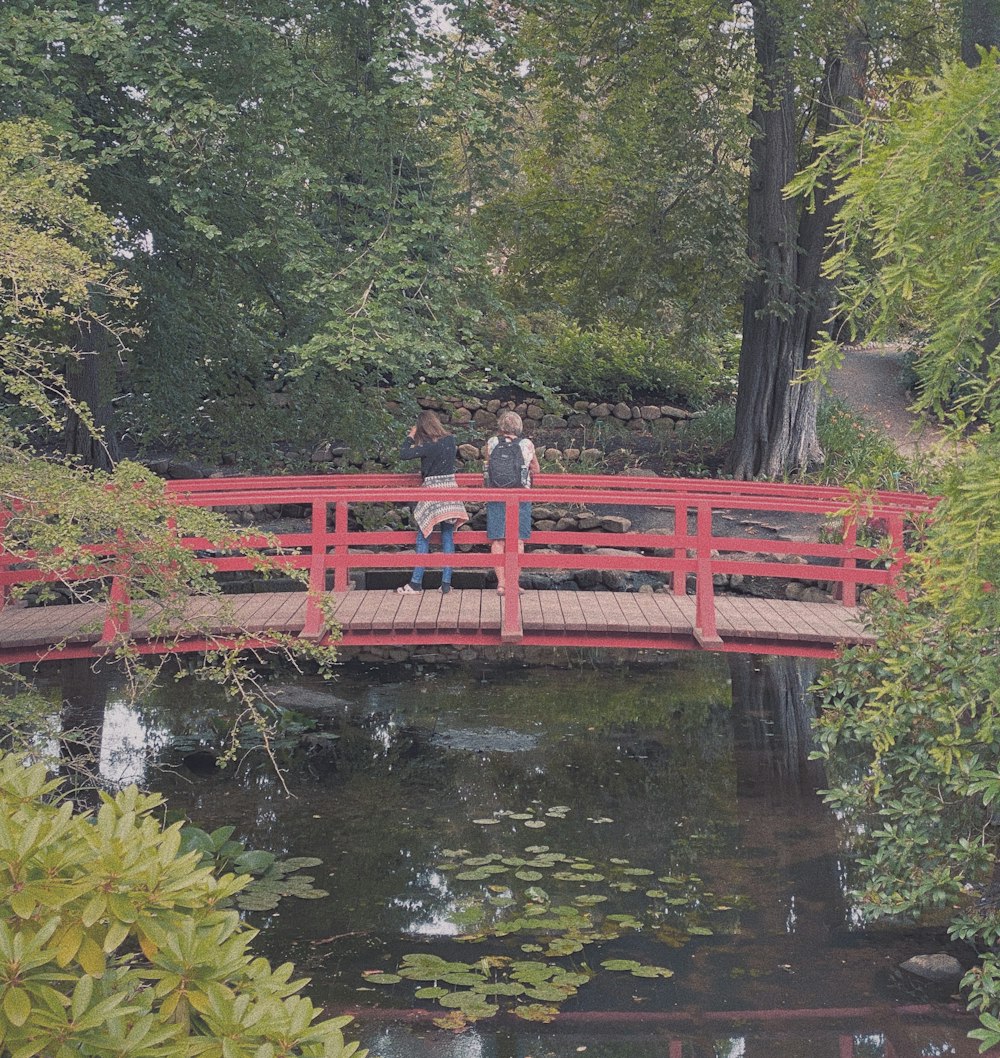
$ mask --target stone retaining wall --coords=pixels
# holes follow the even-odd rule
[[[462,464],[485,459],[485,441],[496,432],[497,418],[503,410],[513,410],[523,419],[525,436],[533,438],[543,431],[568,431],[565,443],[539,446],[539,455],[556,462],[569,463],[601,458],[606,453],[600,448],[577,443],[573,435],[610,421],[629,429],[643,432],[655,424],[660,431],[683,430],[689,421],[700,414],[668,405],[640,405],[625,403],[577,401],[568,406],[537,398],[526,398],[521,401],[481,400],[477,398],[443,398],[419,397],[416,402],[423,408],[435,411],[443,423],[451,427],[455,433],[466,438],[458,447],[458,458]],[[315,463],[330,463],[354,467],[387,465],[374,456],[365,456],[352,452],[348,444],[331,441],[317,445],[310,458]],[[390,409],[400,410],[399,403],[389,402]]]

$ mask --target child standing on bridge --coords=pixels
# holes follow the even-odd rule
[[[456,444],[455,437],[448,433],[434,412],[426,410],[419,414],[415,426],[410,429],[401,447],[400,458],[406,460],[420,458],[422,487],[430,489],[455,488]],[[440,528],[443,553],[454,554],[454,529],[469,520],[464,504],[456,500],[428,500],[417,502],[413,512],[417,528],[415,550],[418,555],[430,553],[430,535],[436,528]],[[414,569],[407,584],[397,589],[399,594],[413,594],[422,590],[424,567]],[[440,591],[447,594],[451,589],[452,568],[443,567]]]
[[[495,488],[529,488],[533,474],[540,470],[533,442],[521,436],[523,424],[520,416],[511,410],[500,413],[497,422],[497,435],[488,439],[484,475],[484,486]],[[491,542],[491,551],[496,555],[504,551],[506,508],[505,502],[487,502],[487,537]],[[524,542],[531,536],[531,503],[520,503],[518,507],[518,552],[524,553]],[[503,595],[505,588],[505,572],[502,566],[496,566],[498,594]]]

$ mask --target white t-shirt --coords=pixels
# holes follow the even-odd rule
[[[527,487],[531,487],[531,465],[536,455],[535,445],[529,438],[521,437],[518,442],[521,450],[524,466],[528,471],[528,476]],[[497,444],[499,440],[499,436],[492,436],[487,442],[486,460],[488,464],[490,455]]]

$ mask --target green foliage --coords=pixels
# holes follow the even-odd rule
[[[74,345],[79,325],[90,324],[120,336],[108,314],[108,306],[127,306],[131,294],[111,259],[113,224],[84,195],[85,168],[69,156],[68,137],[55,135],[45,126],[35,121],[0,121],[0,394],[17,406],[19,419],[28,415],[52,428],[61,427],[70,404],[63,372],[67,362],[80,356]],[[4,442],[11,417],[10,407],[0,410],[0,443]]]
[[[971,994],[987,1028],[1000,1009],[1000,993],[995,987],[995,942],[1000,933],[1000,913],[991,895],[972,905],[969,894],[985,888],[998,861],[994,806],[1000,794],[1000,651],[1000,476],[996,471],[1000,446],[995,435],[984,435],[978,449],[945,471],[942,501],[930,526],[925,547],[916,551],[902,581],[906,599],[887,594],[877,601],[869,617],[879,640],[875,647],[849,649],[818,684],[824,709],[817,728],[821,754],[835,784],[826,797],[845,816],[845,832],[858,851],[858,897],[869,916],[916,915],[930,908],[964,907],[954,926],[955,935],[991,948]]]
[[[242,911],[265,911],[275,908],[283,897],[294,896],[303,899],[319,899],[329,895],[325,890],[313,888],[313,877],[297,874],[301,869],[320,865],[322,860],[312,857],[297,857],[281,860],[272,853],[261,850],[249,850],[239,841],[232,838],[235,826],[220,827],[210,833],[198,827],[188,824],[181,828],[181,852],[199,852],[202,865],[210,867],[216,875],[232,872],[249,878],[244,888],[232,897],[236,905]]]
[[[180,853],[179,826],[163,829],[152,816],[161,799],[139,793],[134,787],[104,801],[97,813],[81,813],[57,797],[58,782],[48,781],[44,767],[9,754],[0,759],[0,1048],[5,1054],[54,1058],[193,1058],[196,1054],[224,1058],[294,1058],[345,1058],[359,1051],[342,1037],[347,1018],[320,1019],[320,1010],[299,993],[306,981],[292,979],[292,964],[274,968],[250,951],[255,932],[242,925],[237,912],[219,906],[242,888],[247,879],[198,866],[198,853]]]
[[[901,330],[917,334],[914,367],[919,383],[917,406],[945,415],[961,426],[978,417],[995,418],[1000,410],[1000,352],[996,345],[997,303],[1000,296],[1000,197],[996,192],[1000,166],[993,146],[1000,134],[1000,54],[987,52],[976,69],[952,62],[933,80],[901,83],[889,99],[873,104],[856,126],[844,126],[826,139],[824,154],[789,185],[789,193],[811,195],[821,179],[832,173],[839,184],[839,211],[830,237],[835,249],[826,271],[839,284],[841,303],[835,313],[853,335],[861,327],[869,338],[889,338]],[[820,371],[835,365],[840,353],[831,342],[820,354]]]
[[[823,484],[851,485],[864,489],[881,489],[896,490],[911,485],[915,474],[915,469],[905,457],[901,455],[895,443],[878,427],[860,418],[838,401],[832,400],[822,403],[818,413],[817,428],[819,438],[825,457],[825,463],[811,476]]]
[[[692,346],[637,327],[626,326],[603,318],[590,327],[558,321],[542,338],[543,346],[539,354],[539,368],[547,388],[587,399],[630,399],[646,396],[701,407],[718,397],[725,384],[721,356],[706,342]]]
[[[730,4],[662,0],[631,6],[586,0],[580,4],[532,3],[516,37],[524,70],[524,100],[514,137],[514,173],[487,197],[476,221],[493,243],[504,293],[527,321],[539,314],[560,317],[588,332],[610,320],[667,339],[674,350],[700,346],[705,338],[731,327],[731,312],[745,269],[742,226],[743,158],[748,131],[744,107],[730,105],[745,98],[751,72],[745,37],[734,30]]]

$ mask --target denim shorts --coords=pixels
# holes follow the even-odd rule
[[[487,520],[487,538],[491,541],[501,540],[505,539],[505,504],[501,502],[487,502],[486,506]],[[531,503],[520,503],[518,513],[518,533],[520,541],[530,539],[531,531]]]

